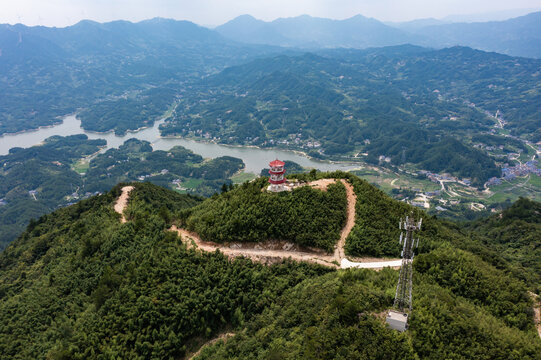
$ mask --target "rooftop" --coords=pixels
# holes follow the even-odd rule
[[[408,318],[408,314],[390,310],[387,316],[387,317],[393,320],[406,322]]]
[[[268,164],[272,167],[278,167],[286,165],[284,164],[286,163],[281,161],[277,159],[273,161]]]

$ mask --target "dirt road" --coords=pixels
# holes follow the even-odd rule
[[[346,239],[353,228],[355,224],[355,216],[356,196],[354,192],[353,187],[350,183],[343,179],[341,181],[344,185],[346,189],[347,203],[347,214],[346,223],[341,232],[340,238],[336,247],[334,253],[335,260],[339,263],[345,258],[345,253],[344,248]]]
[[[541,302],[538,298],[538,297],[539,296],[532,292],[529,292],[534,304],[533,303],[534,317],[534,322],[540,338],[541,336]]]
[[[196,247],[203,251],[212,252],[219,250],[225,255],[231,258],[242,256],[252,259],[254,261],[270,264],[282,261],[284,259],[291,259],[297,261],[303,261],[315,263],[326,266],[336,268],[346,268],[353,267],[379,269],[389,266],[392,267],[399,267],[402,260],[390,260],[382,259],[378,261],[367,261],[353,262],[346,259],[344,249],[346,239],[355,224],[355,213],[356,197],[352,185],[344,179],[340,179],[346,188],[347,202],[347,214],[346,223],[341,231],[340,238],[332,255],[317,251],[299,250],[290,244],[286,244],[280,249],[276,249],[273,243],[269,242],[259,243],[238,243],[220,244],[212,242],[205,242],[196,234],[173,226],[171,230],[176,231],[187,245]],[[325,191],[327,186],[335,182],[335,179],[324,179],[308,183],[309,186]]]
[[[210,340],[202,345],[197,352],[186,358],[190,360],[198,356],[205,347],[212,345],[218,341],[221,340],[228,341],[226,340],[235,335],[234,333],[224,333],[222,334],[221,334],[215,338]]]
[[[400,259],[391,260],[383,259],[376,261],[367,261],[353,262],[348,260],[345,256],[344,248],[346,239],[355,224],[355,213],[356,197],[352,185],[345,180],[341,179],[346,189],[347,203],[347,212],[346,223],[341,231],[340,238],[333,254],[327,254],[322,251],[307,249],[300,249],[297,245],[285,242],[272,241],[256,243],[235,243],[221,244],[204,241],[196,234],[172,225],[171,230],[176,231],[183,241],[190,247],[194,247],[207,252],[213,252],[218,250],[230,258],[243,256],[265,264],[272,264],[287,259],[310,262],[334,268],[348,268],[352,267],[378,269],[385,267],[400,267]],[[122,215],[121,221],[125,224],[126,220],[123,214],[129,199],[129,194],[135,187],[127,186],[122,188],[122,193],[114,206],[115,211]],[[308,183],[308,185],[325,191],[329,184],[335,183],[336,179],[324,179]]]
[[[128,201],[129,197],[129,193],[135,188],[132,186],[126,186],[122,188],[122,192],[120,196],[114,206],[114,210],[118,213],[122,215],[121,220],[122,224],[126,222],[126,218],[123,214],[123,212],[127,206]]]

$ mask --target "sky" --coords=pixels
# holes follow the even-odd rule
[[[161,17],[192,21],[200,25],[213,26],[224,23],[239,15],[250,14],[259,19],[269,21],[281,17],[290,17],[304,14],[335,19],[344,19],[358,14],[384,21],[405,21],[422,18],[442,18],[451,15],[492,13],[487,19],[497,20],[520,15],[541,9],[541,0],[366,0],[0,0],[0,23],[54,26],[64,26],[71,25],[83,19],[88,19],[103,22],[121,19],[133,21],[138,21],[155,17]]]

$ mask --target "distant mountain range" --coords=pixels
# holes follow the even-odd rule
[[[244,15],[214,29],[225,37],[241,42],[309,48],[332,47],[344,47],[361,48],[394,45],[419,42],[419,35],[410,34],[398,29],[388,26],[377,20],[358,15],[344,20],[334,20],[323,18],[317,18],[306,15],[292,18],[282,18],[269,22],[258,20],[249,15]]]
[[[269,22],[256,19],[249,15],[242,15],[214,29],[226,38],[246,43],[308,48],[336,48],[340,47],[357,48],[380,47],[407,43],[437,48],[459,45],[516,56],[541,58],[541,12],[535,12],[527,15],[503,21],[459,23],[430,19],[424,19],[404,23],[386,24],[375,19],[359,15],[343,20],[335,20],[313,17],[306,15],[290,18],[282,18]]]

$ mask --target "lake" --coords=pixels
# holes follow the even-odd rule
[[[108,148],[117,148],[127,140],[133,138],[149,141],[155,150],[168,150],[175,146],[180,145],[206,158],[214,158],[222,156],[230,156],[242,159],[246,166],[245,171],[257,174],[271,161],[276,159],[293,161],[307,168],[314,168],[324,171],[342,170],[346,171],[360,166],[349,163],[334,163],[314,160],[292,151],[273,149],[261,149],[249,147],[240,147],[228,146],[182,138],[160,138],[159,127],[163,120],[156,122],[154,126],[121,136],[117,136],[113,132],[99,133],[87,131],[81,128],[81,124],[74,114],[64,117],[62,124],[14,134],[6,134],[0,137],[0,155],[6,155],[12,147],[28,147],[39,144],[47,138],[55,135],[66,136],[84,133],[91,139],[106,139]]]

